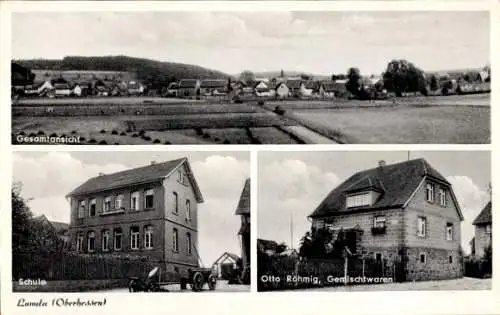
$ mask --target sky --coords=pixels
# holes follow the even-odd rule
[[[322,152],[259,152],[258,171],[258,237],[283,242],[290,246],[293,237],[294,247],[298,249],[300,238],[312,227],[307,218],[327,195],[332,190],[354,173],[378,166],[378,161],[383,160],[390,164],[408,160],[408,151],[380,151]],[[411,151],[410,158],[424,158],[451,183],[464,217],[461,227],[462,235],[462,246],[466,254],[470,252],[469,242],[475,233],[472,222],[490,199],[488,188],[491,175],[491,161],[490,153],[486,151],[433,151],[421,152]]]
[[[246,69],[256,72],[285,70],[330,75],[334,73],[345,73],[350,66],[358,67],[363,74],[381,74],[391,59],[407,59],[425,71],[446,70],[483,67],[490,62],[489,29],[489,12],[432,11],[328,12],[313,11],[305,12],[184,12],[44,12],[12,13],[12,58],[17,59],[37,58],[56,59],[69,55],[94,56],[123,55],[199,65],[235,75]],[[36,30],[44,30],[42,35]]]
[[[198,236],[199,242],[198,247],[203,264],[209,266],[221,255],[227,251],[240,255],[240,245],[237,235],[240,228],[240,217],[234,214],[242,191],[245,179],[250,176],[249,156],[247,152],[122,152],[58,152],[14,152],[13,157],[13,182],[19,181],[23,184],[22,194],[24,198],[33,198],[28,204],[34,214],[39,215],[44,214],[50,220],[69,223],[70,217],[70,206],[65,197],[69,192],[90,178],[97,176],[99,172],[110,173],[147,165],[152,161],[161,162],[183,157],[187,157],[205,201],[198,205]]]

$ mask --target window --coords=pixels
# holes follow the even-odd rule
[[[121,194],[119,195],[117,195],[115,199],[115,209],[119,210],[120,209],[124,208],[123,203],[124,196]]]
[[[77,237],[76,248],[76,249],[78,252],[82,252],[83,250],[83,235],[82,233],[78,233]]]
[[[487,224],[485,227],[485,233],[487,234],[491,234],[491,224]]]
[[[152,189],[145,191],[145,208],[148,209],[152,209],[154,206],[154,190]]]
[[[370,205],[370,194],[368,193],[363,193],[365,194],[360,194],[349,196],[347,198],[347,208],[365,206]]]
[[[130,238],[130,245],[132,250],[136,250],[139,249],[139,242],[140,232],[138,227],[131,227]]]
[[[192,248],[191,235],[188,231],[188,233],[186,233],[187,249],[187,255],[191,255],[192,253]]]
[[[109,240],[110,234],[108,230],[104,230],[102,233],[102,250],[104,251],[108,251],[109,249]]]
[[[186,219],[187,221],[191,221],[191,207],[190,200],[186,200]]]
[[[424,253],[420,253],[419,258],[420,263],[426,263],[426,254]]]
[[[421,237],[425,237],[426,235],[426,218],[424,217],[418,217],[417,234],[417,235]]]
[[[95,249],[95,233],[92,231],[91,231],[87,233],[87,251],[89,252],[93,252]]]
[[[154,248],[153,247],[153,227],[151,226],[146,226],[144,232],[144,244],[145,248],[150,249]]]
[[[96,214],[96,199],[92,199],[90,200],[89,211],[89,215],[90,217],[94,217]]]
[[[135,191],[131,193],[131,198],[130,202],[131,206],[131,210],[135,210],[136,211],[140,210],[139,207],[139,192],[137,191]]]
[[[178,200],[179,202],[178,198],[178,194],[175,192],[173,192],[174,198],[174,205],[173,212],[176,214],[178,214],[178,204],[179,206]]]
[[[122,232],[120,228],[114,230],[114,249],[117,250],[121,250],[122,246]]]
[[[453,262],[453,256],[450,255],[449,258],[449,263],[452,264]]]
[[[453,224],[451,223],[447,223],[446,226],[446,240],[448,241],[452,241],[453,239]]]
[[[386,219],[385,216],[375,216],[374,219],[373,223],[373,227],[378,228],[384,228],[386,223]]]
[[[172,249],[173,251],[177,252],[179,251],[178,240],[178,230],[175,228],[173,228],[173,245]]]
[[[441,206],[445,207],[447,203],[446,196],[446,191],[442,188],[439,189],[439,194],[440,206]]]
[[[104,199],[103,210],[103,212],[107,212],[111,211],[111,197],[109,196]]]
[[[85,215],[86,201],[80,201],[79,203],[78,218],[84,218]]]
[[[434,184],[430,183],[427,183],[426,188],[426,200],[429,202],[433,202],[434,200]]]

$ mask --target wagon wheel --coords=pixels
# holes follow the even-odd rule
[[[208,278],[208,286],[210,290],[215,290],[217,281],[215,276],[211,274]]]
[[[200,272],[196,272],[193,276],[191,286],[193,291],[197,292],[202,290],[204,284],[204,280],[203,276]]]
[[[129,282],[128,289],[129,287],[129,292],[135,292],[134,288],[134,284],[135,284],[134,280],[132,280]]]

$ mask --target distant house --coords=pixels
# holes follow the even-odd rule
[[[334,81],[325,81],[327,82],[322,82],[319,89],[319,94],[324,97],[330,98],[339,97],[346,95],[347,91],[346,86],[345,84],[337,81],[333,82]]]
[[[225,252],[213,263],[212,268],[213,272],[219,279],[230,280],[233,276],[234,272],[239,266],[241,259],[238,255],[229,252]]]
[[[272,83],[261,81],[255,85],[255,94],[260,97],[274,97],[276,93],[276,85]]]
[[[142,95],[144,92],[144,86],[138,82],[134,81],[130,81],[127,85],[127,89],[128,95]]]
[[[312,81],[306,81],[301,84],[299,94],[303,97],[311,97],[314,93],[318,91],[316,82]]]
[[[200,88],[200,81],[195,79],[183,79],[179,82],[178,91],[178,95],[181,97],[185,97],[196,96]]]
[[[303,90],[304,89],[302,80],[298,79],[290,79],[286,81],[286,85],[289,90],[289,94],[294,97],[300,97],[301,95],[301,90]]]
[[[207,96],[216,95],[227,95],[228,91],[228,82],[229,81],[225,80],[213,79],[215,80],[202,80],[200,83],[200,94],[203,95]]]
[[[334,188],[309,216],[312,221],[312,233],[329,232],[334,240],[342,238],[350,252],[355,255],[368,257],[384,263],[385,267],[395,269],[395,281],[431,280],[462,277],[463,273],[461,248],[461,223],[463,216],[451,184],[424,159],[415,159],[386,166],[384,161],[379,162],[379,166],[355,173],[338,186]]]
[[[257,239],[257,250],[270,256],[272,256],[276,254],[278,250],[278,243],[274,241],[270,240],[261,239]]]
[[[45,215],[41,215],[33,218],[32,220],[40,225],[43,229],[45,233],[41,233],[40,237],[46,238],[47,244],[45,245],[53,245],[48,237],[50,235],[55,235],[59,239],[61,247],[60,249],[68,249],[70,245],[69,224],[61,222],[49,221]]]
[[[283,82],[279,82],[276,84],[275,91],[276,91],[275,93],[276,97],[281,98],[285,98],[289,96],[290,94],[290,90],[287,85]]]
[[[168,86],[166,90],[166,96],[177,97],[179,94],[179,84],[176,82],[171,82]]]
[[[472,255],[476,257],[480,258],[484,257],[486,249],[492,244],[492,204],[490,200],[482,210],[473,222],[475,229],[475,235],[472,244]]]

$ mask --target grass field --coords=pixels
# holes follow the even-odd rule
[[[262,144],[341,143],[393,144],[402,143],[490,143],[490,119],[489,94],[460,96],[404,98],[384,101],[312,100],[290,100],[266,102],[265,106],[258,106],[256,102],[233,104],[204,101],[158,98],[132,97],[116,98],[54,99],[21,99],[12,106],[12,134],[14,139],[19,135],[34,135],[38,134],[83,137],[82,144]],[[278,105],[287,111],[283,116],[271,112]]]
[[[336,131],[341,134],[347,143],[380,144],[429,143],[450,144],[479,144],[490,143],[490,108],[481,106],[399,106],[395,107],[365,108],[351,108],[303,111],[303,110],[293,111],[293,115],[302,120]]]

